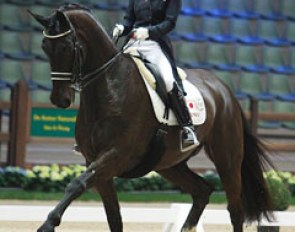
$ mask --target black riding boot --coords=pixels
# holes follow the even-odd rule
[[[182,151],[186,151],[191,149],[199,145],[199,141],[197,139],[192,121],[190,114],[186,105],[184,97],[182,93],[179,89],[176,83],[174,83],[174,86],[171,92],[168,93],[169,96],[170,106],[174,113],[179,124],[183,129],[181,136],[182,140],[181,149]]]

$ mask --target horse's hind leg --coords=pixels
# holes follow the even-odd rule
[[[210,158],[214,163],[222,182],[226,193],[228,204],[228,211],[229,211],[234,232],[243,232],[244,210],[242,202],[242,186],[241,171],[241,167],[243,156],[243,146],[240,145],[241,143],[238,136],[233,136],[226,141],[223,136],[215,139],[215,143],[209,149],[205,145],[205,149]],[[224,133],[215,133],[218,134],[226,134]]]
[[[66,209],[74,199],[78,198],[86,189],[90,187],[94,174],[93,170],[88,170],[82,174],[77,178],[76,178],[70,182],[70,184],[66,187],[65,194],[63,198],[60,202],[54,209],[54,210],[50,212],[47,219],[43,224],[38,230],[38,232],[53,232],[55,227],[59,225],[61,220],[61,218],[64,213]]]
[[[193,201],[193,205],[185,222],[182,229],[183,232],[190,231],[194,231],[194,230],[205,207],[209,201],[209,197],[213,190],[212,186],[208,183],[202,178],[193,172],[189,169],[186,163],[181,163],[176,166],[163,170],[157,172],[165,178],[181,188],[184,191],[188,193],[192,196]]]

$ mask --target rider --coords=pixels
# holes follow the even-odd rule
[[[129,4],[122,24],[116,24],[113,30],[113,37],[125,36],[131,32],[133,32],[131,46],[136,48],[139,53],[144,56],[145,59],[154,64],[156,64],[162,76],[165,77],[166,88],[169,98],[170,106],[175,114],[176,117],[179,124],[183,129],[182,143],[183,147],[198,146],[199,142],[196,137],[192,120],[184,99],[185,93],[183,89],[182,83],[178,75],[172,49],[171,42],[167,35],[170,32],[174,29],[181,7],[181,0],[129,0]]]

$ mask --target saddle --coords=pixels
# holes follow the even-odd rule
[[[172,110],[168,108],[168,100],[165,82],[160,73],[156,65],[151,63],[142,57],[140,53],[136,49],[132,48],[128,48],[124,53],[130,54],[133,60],[137,66],[140,73],[143,79],[149,94],[154,111],[156,117],[159,122],[168,125],[173,126],[178,124],[177,120]],[[204,100],[199,90],[186,79],[187,75],[183,69],[177,68],[179,76],[182,80],[183,85],[184,89],[187,94],[186,99],[187,106],[191,115],[192,120],[194,125],[200,125],[204,123],[206,118],[206,112],[205,107]]]

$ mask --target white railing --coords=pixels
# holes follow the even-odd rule
[[[177,232],[181,231],[181,228],[186,218],[191,206],[190,204],[171,204],[170,207],[163,208],[155,207],[151,208],[135,207],[122,207],[121,211],[124,222],[135,223],[163,223],[163,231],[166,232],[170,231]],[[23,221],[27,222],[34,221],[44,221],[49,213],[53,208],[53,206],[40,206],[18,205],[0,205],[0,221]],[[72,222],[106,222],[107,220],[103,207],[70,206],[64,214],[63,221]],[[207,224],[230,225],[230,219],[228,211],[224,210],[219,210],[209,209],[204,211],[197,228],[198,232],[205,232],[203,225]],[[275,212],[276,222],[268,222],[264,220],[259,225],[270,226],[288,226],[295,227],[295,211],[287,211],[283,212]]]

